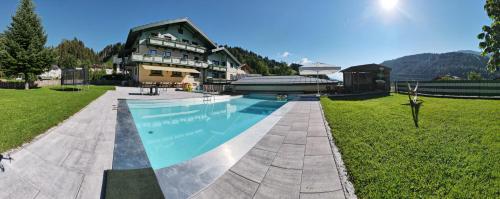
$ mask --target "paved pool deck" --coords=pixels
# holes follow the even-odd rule
[[[115,91],[109,91],[76,114],[37,138],[12,152],[13,162],[3,161],[5,172],[0,172],[0,198],[100,198],[104,171],[112,168],[117,116],[118,99],[169,99],[200,98],[202,94],[170,91],[164,92],[159,96],[147,96],[137,95],[138,88],[119,88]],[[238,160],[214,182],[191,197],[196,198],[345,198],[337,167],[335,162],[326,128],[318,101],[295,101],[292,108],[276,122],[268,132],[259,132],[265,135],[261,140]]]
[[[58,199],[93,199],[100,198],[104,171],[112,168],[113,153],[115,138],[118,99],[177,99],[203,97],[200,93],[175,92],[171,89],[167,91],[162,91],[160,96],[137,95],[139,88],[118,87],[115,91],[109,91],[66,120],[36,138],[31,142],[11,151],[12,161],[1,161],[5,168],[5,172],[0,172],[0,199],[6,198],[23,199],[45,199],[49,198]]]
[[[294,101],[289,103],[293,106],[289,112],[285,114],[257,144],[221,177],[212,184],[196,194],[191,198],[302,198],[345,198],[344,190],[341,183],[337,166],[335,162],[320,105],[318,101]]]

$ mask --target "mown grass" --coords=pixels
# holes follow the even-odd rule
[[[487,100],[453,99],[422,97],[423,104],[420,110],[420,129],[415,129],[413,122],[407,96],[403,95],[393,95],[387,97],[356,101],[321,99],[325,114],[330,124],[335,142],[340,149],[351,179],[354,184],[358,197],[367,198],[498,198],[500,194],[500,100]]]
[[[21,145],[30,140],[66,119],[109,90],[115,88],[110,86],[90,86],[90,88],[79,92],[59,90],[60,87],[34,89],[28,90],[0,89],[0,153]]]

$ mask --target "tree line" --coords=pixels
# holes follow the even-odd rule
[[[279,62],[273,59],[269,59],[268,57],[264,57],[253,52],[239,47],[235,47],[223,46],[241,62],[250,66],[251,72],[252,73],[260,74],[265,75],[293,75],[298,73],[298,70],[291,67],[285,62]]]

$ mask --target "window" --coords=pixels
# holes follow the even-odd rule
[[[149,36],[154,37],[158,37],[159,33],[154,32],[149,34],[151,35]]]
[[[192,44],[195,45],[200,45],[198,43],[193,41]]]
[[[215,65],[219,65],[220,64],[219,61],[215,60],[212,60],[212,63]]]
[[[194,78],[199,78],[200,76],[200,74],[196,73],[191,73],[190,75]]]
[[[173,71],[171,77],[182,77],[182,73],[181,72]]]
[[[172,37],[170,36],[165,36],[163,37],[167,40],[172,40]]]
[[[156,55],[157,54],[157,50],[149,50],[149,53],[147,54],[152,55]]]
[[[169,58],[171,57],[171,52],[169,51],[165,51],[164,53],[164,57]]]
[[[178,32],[179,34],[183,34],[183,29],[182,28],[178,28]]]
[[[186,60],[190,57],[186,54],[183,54],[183,55],[182,59],[185,60]]]
[[[150,72],[150,76],[163,76],[162,73],[162,71],[160,70],[151,70]]]
[[[190,43],[189,40],[185,39],[182,39],[182,42],[186,43]]]
[[[199,57],[194,57],[194,60],[197,61],[199,60]]]

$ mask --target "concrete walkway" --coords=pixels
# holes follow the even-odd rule
[[[0,174],[0,198],[24,198],[28,199],[57,198],[65,199],[80,198],[99,198],[102,184],[103,171],[111,168],[114,142],[114,136],[116,117],[115,109],[117,93],[113,91],[109,91],[60,125],[53,128],[33,142],[24,146],[12,154],[13,162],[3,161],[6,171]]]
[[[286,114],[251,150],[228,171],[215,182],[191,198],[311,198],[345,198],[336,164],[335,163],[320,106],[318,101],[309,102],[303,101],[291,102],[295,104],[291,111]]]
[[[31,142],[12,152],[13,161],[2,161],[5,167],[5,172],[0,172],[0,199],[6,198],[25,199],[43,199],[47,198],[62,199],[86,198],[93,199],[100,198],[104,171],[112,168],[113,153],[117,113],[116,108],[119,98],[136,99],[176,99],[202,97],[200,93],[175,92],[172,88],[167,91],[162,91],[160,96],[137,95],[139,88],[118,87],[115,91],[109,91],[91,103],[86,107],[62,123],[48,131]]]

